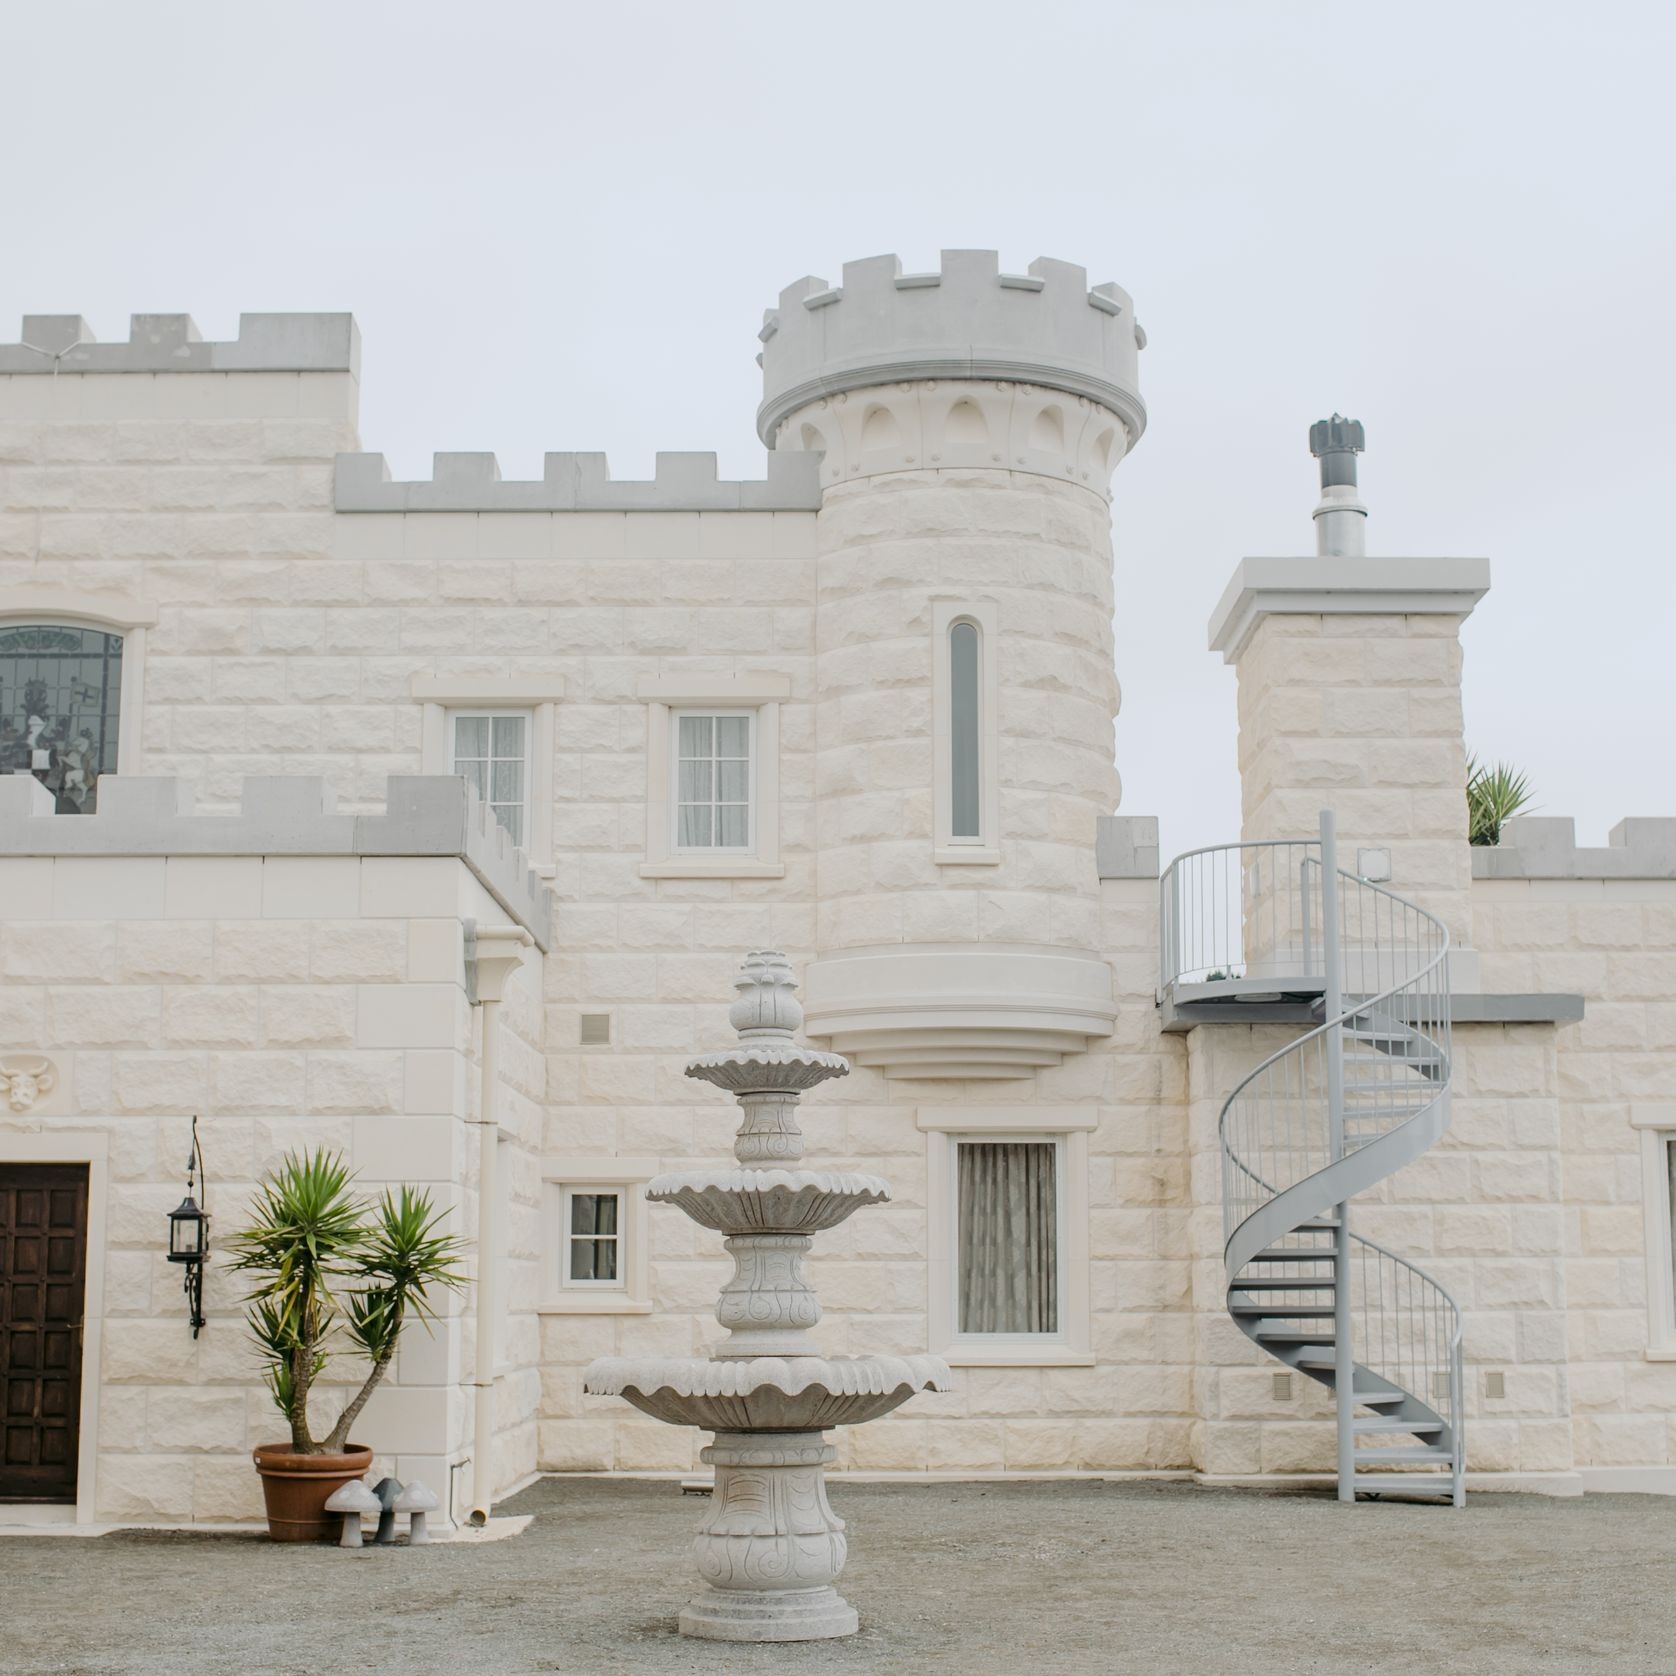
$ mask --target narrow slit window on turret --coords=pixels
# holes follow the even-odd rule
[[[933,601],[932,676],[934,803],[933,859],[940,865],[994,865],[1000,862],[997,797],[999,702],[996,665],[998,614],[993,601]]]
[[[975,624],[964,620],[954,623],[949,630],[950,711],[951,838],[955,841],[981,841],[981,741],[980,634]]]

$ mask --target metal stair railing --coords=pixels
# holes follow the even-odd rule
[[[1176,857],[1160,878],[1160,993],[1183,984],[1268,980],[1321,983],[1321,882],[1318,842],[1281,840],[1201,848]]]
[[[1307,877],[1314,864],[1333,881],[1329,911],[1319,921],[1324,1021],[1263,1060],[1230,1093],[1219,1116],[1225,1246],[1231,1309],[1242,1328],[1276,1354],[1288,1306],[1279,1299],[1258,1318],[1236,1279],[1260,1252],[1268,1263],[1293,1250],[1329,1250],[1293,1242],[1331,1232],[1334,1320],[1332,1365],[1281,1357],[1335,1388],[1339,1428],[1339,1494],[1352,1500],[1357,1487],[1354,1415],[1358,1369],[1406,1397],[1401,1413],[1425,1420],[1449,1458],[1452,1499],[1459,1505],[1462,1484],[1461,1315],[1450,1293],[1415,1265],[1349,1230],[1349,1203],[1434,1144],[1447,1122],[1451,1056],[1447,928],[1434,915],[1387,889],[1337,869],[1332,814],[1324,811],[1317,857],[1301,856],[1300,904],[1311,900]]]

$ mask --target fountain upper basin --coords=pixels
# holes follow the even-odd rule
[[[584,1371],[583,1388],[590,1395],[621,1396],[643,1412],[662,1421],[714,1431],[809,1431],[865,1422],[890,1412],[922,1390],[947,1390],[951,1376],[944,1360],[930,1355],[835,1357],[806,1356],[714,1361],[694,1358],[610,1357],[597,1359]]]
[[[721,1168],[667,1173],[652,1179],[645,1192],[649,1200],[677,1205],[692,1221],[725,1234],[768,1233],[810,1234],[835,1227],[860,1207],[889,1201],[888,1183],[876,1176],[849,1172],[766,1169]]]

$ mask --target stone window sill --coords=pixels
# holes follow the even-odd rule
[[[621,1293],[612,1296],[582,1295],[546,1300],[537,1306],[536,1314],[543,1315],[587,1314],[596,1315],[643,1315],[652,1313],[653,1305],[649,1300],[633,1299]]]
[[[1666,1347],[1649,1347],[1644,1353],[1645,1360],[1652,1362],[1676,1362],[1676,1346]]]
[[[777,879],[785,876],[785,865],[744,858],[738,859],[717,858],[701,860],[670,860],[641,864],[639,874],[642,878],[708,879],[743,878]]]
[[[933,855],[934,863],[941,866],[971,865],[998,866],[1002,860],[998,849],[976,845],[934,846]]]
[[[988,1349],[966,1346],[946,1350],[940,1354],[951,1367],[1090,1367],[1097,1364],[1093,1353],[1077,1351],[1063,1346],[1036,1348],[1023,1346]]]

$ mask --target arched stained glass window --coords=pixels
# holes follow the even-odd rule
[[[981,840],[980,763],[981,759],[980,638],[977,625],[965,620],[955,622],[949,630],[950,709],[951,837],[956,840]]]
[[[92,628],[52,625],[0,625],[0,774],[30,773],[54,795],[59,813],[90,813],[95,811],[99,776],[116,771],[123,637]]]

